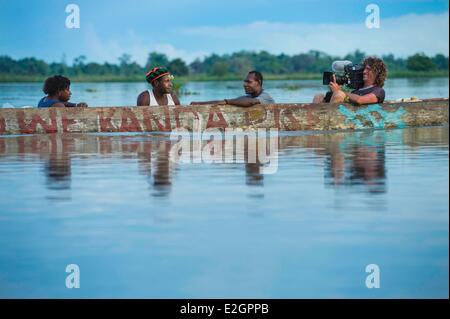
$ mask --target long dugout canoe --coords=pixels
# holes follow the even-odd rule
[[[178,129],[192,130],[217,129],[221,130],[239,128],[243,130],[254,130],[259,128],[276,129],[283,131],[293,131],[310,130],[314,131],[331,130],[374,129],[399,128],[421,126],[448,125],[449,99],[429,99],[413,102],[394,102],[361,106],[346,104],[287,104],[259,105],[247,108],[231,106],[179,106],[141,107],[111,107],[26,109],[0,109],[0,135],[13,134],[77,133],[100,132],[171,132]]]

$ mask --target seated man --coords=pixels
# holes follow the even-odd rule
[[[147,90],[140,93],[137,99],[137,106],[149,106],[172,105],[180,105],[180,102],[178,98],[174,92],[173,94],[173,85],[172,81],[173,77],[166,68],[162,67],[155,67],[146,74],[146,79],[148,83],[152,85],[152,90]]]
[[[367,104],[383,103],[385,96],[385,92],[383,88],[387,73],[387,67],[381,59],[373,57],[368,57],[363,62],[364,67],[363,78],[364,83],[363,87],[357,90],[354,90],[350,93],[342,91],[340,86],[336,82],[334,76],[334,81],[329,84],[332,94],[331,99],[327,100],[323,94],[318,94],[314,96],[313,103],[325,103],[323,102],[337,103],[350,102],[358,105]]]
[[[234,99],[229,99],[219,100],[200,102],[192,102],[191,105],[205,105],[209,104],[220,105],[232,105],[244,107],[248,107],[259,104],[271,104],[275,103],[271,96],[263,90],[262,86],[263,82],[263,77],[261,73],[257,71],[250,71],[244,81],[244,85],[243,85],[246,95],[244,95]]]
[[[70,80],[63,76],[59,75],[55,75],[55,76],[47,78],[44,84],[43,91],[47,96],[43,97],[38,103],[38,108],[57,107],[88,107],[87,103],[72,103],[68,102],[71,96],[70,85]]]

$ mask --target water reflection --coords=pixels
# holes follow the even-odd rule
[[[126,161],[136,161],[139,174],[146,176],[151,195],[158,198],[170,196],[174,181],[174,173],[183,174],[184,167],[177,164],[170,160],[171,149],[177,141],[170,140],[168,136],[144,135],[73,135],[44,135],[5,137],[0,138],[0,163],[13,159],[25,161],[39,158],[39,163],[43,163],[43,170],[46,180],[46,187],[53,191],[67,191],[69,200],[72,180],[73,162],[87,164],[95,170],[95,166],[119,160],[119,166]],[[279,163],[278,172],[282,172],[284,168],[283,158],[288,155],[304,159],[305,165],[322,165],[324,172],[324,186],[336,188],[347,187],[362,189],[371,194],[381,194],[386,192],[387,171],[386,166],[386,141],[410,146],[413,150],[422,144],[444,143],[448,145],[448,128],[416,128],[405,130],[349,132],[327,134],[298,134],[278,137],[279,153]],[[244,142],[244,160],[242,164],[236,163],[195,163],[190,165],[226,165],[241,166],[245,179],[245,186],[263,188],[265,177],[262,169],[263,165],[257,158],[256,162],[249,161],[249,142]],[[92,156],[100,158],[92,161]]]
[[[61,137],[51,136],[50,141],[50,148],[48,153],[41,153],[42,157],[46,159],[46,162],[44,166],[44,170],[47,180],[46,184],[49,189],[54,190],[66,190],[71,188],[71,163],[69,146],[70,142],[67,138]]]
[[[132,159],[137,155],[138,163],[138,170],[140,174],[146,176],[151,190],[151,195],[155,197],[164,197],[170,194],[172,182],[172,164],[169,159],[170,151],[172,144],[170,140],[152,137],[136,137],[100,136],[102,155],[108,154],[112,155],[116,154],[120,154],[123,159]],[[89,143],[95,143],[95,138],[93,135],[94,140]]]
[[[261,173],[261,169],[262,165],[259,161],[255,163],[246,163],[245,165],[246,179],[246,185],[251,186],[262,186],[264,185],[263,180],[264,182],[263,176],[265,176]]]
[[[171,173],[171,163],[169,159],[169,154],[171,147],[171,141],[165,140],[167,141],[160,141],[157,145],[154,174],[153,175],[153,186],[155,191],[153,195],[158,197],[162,197],[166,196],[170,193],[171,189],[172,180]]]
[[[384,138],[385,132],[378,131],[371,134],[369,136],[365,133],[358,132],[353,135],[351,141],[347,138],[333,143],[329,143],[325,151],[325,176],[327,184],[337,187],[340,186],[354,186],[358,185],[363,186],[371,193],[384,193],[386,190],[386,173],[385,162],[386,162]],[[378,141],[379,145],[374,145],[367,140],[368,137],[373,137],[383,138],[383,141]]]
[[[354,155],[352,157],[349,180],[349,184],[363,184],[369,186],[379,186],[377,187],[369,187],[369,192],[385,192],[385,152],[384,147],[372,148],[374,147],[355,147],[352,151]]]
[[[245,167],[246,185],[249,186],[261,187],[264,186],[264,175],[262,171],[263,164],[260,161],[258,155],[256,155],[254,160],[249,157],[249,151],[253,151],[255,155],[258,154],[258,146],[261,147],[260,144],[253,145],[250,143],[248,137],[244,141],[244,157]],[[261,193],[260,196],[264,196]]]

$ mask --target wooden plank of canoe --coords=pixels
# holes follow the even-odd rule
[[[115,107],[24,109],[0,109],[0,134],[33,134],[107,132],[167,132],[189,130],[220,130],[231,129],[254,130],[262,128],[284,131],[318,130],[379,129],[437,125],[448,125],[448,99],[430,99],[416,102],[400,102],[357,106],[349,104],[287,104],[259,105],[247,108],[228,106],[205,106]]]

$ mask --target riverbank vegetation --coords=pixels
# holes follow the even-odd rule
[[[17,60],[5,55],[0,56],[0,82],[41,82],[50,75],[61,74],[70,77],[73,82],[138,82],[145,81],[145,71],[154,66],[166,66],[181,82],[194,81],[241,80],[248,71],[254,69],[261,71],[267,80],[274,80],[321,79],[323,71],[330,70],[332,62],[336,60],[348,60],[358,63],[367,55],[358,50],[345,56],[334,56],[318,51],[311,51],[294,55],[279,54],[275,55],[265,51],[257,52],[244,51],[222,55],[212,54],[201,59],[197,59],[189,64],[180,58],[170,59],[164,54],[156,52],[151,52],[145,65],[141,65],[131,59],[130,55],[124,54],[119,58],[117,63],[106,63],[88,62],[86,56],[79,56],[69,65],[65,61],[48,63],[42,60],[31,57]],[[389,68],[389,77],[393,78],[398,77],[412,78],[425,77],[448,77],[449,58],[441,54],[430,57],[422,53],[417,53],[406,58],[396,57],[392,54],[381,56]]]

